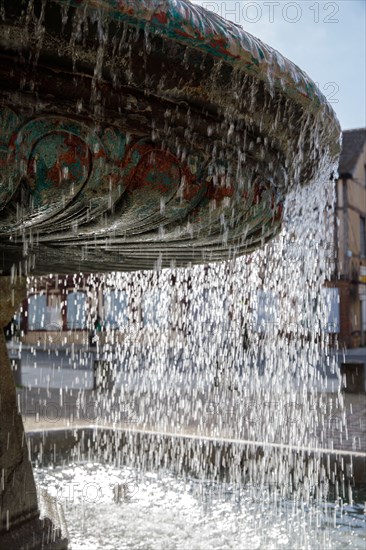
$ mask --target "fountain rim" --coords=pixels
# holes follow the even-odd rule
[[[38,434],[54,434],[58,432],[74,432],[79,430],[81,432],[89,431],[93,432],[104,431],[113,431],[113,433],[122,433],[127,436],[140,435],[153,436],[165,438],[188,439],[204,442],[209,442],[219,444],[233,444],[243,446],[253,446],[257,448],[264,448],[287,449],[296,452],[304,452],[316,455],[329,454],[336,456],[343,456],[366,459],[366,451],[362,451],[322,447],[316,447],[308,445],[294,445],[289,443],[285,443],[244,439],[238,439],[231,437],[221,436],[223,437],[202,434],[198,434],[183,432],[174,432],[140,428],[132,428],[124,426],[113,426],[106,424],[90,423],[84,424],[77,424],[71,427],[67,426],[47,428],[43,427],[39,428],[30,427],[29,430],[25,425],[25,436],[30,438]]]
[[[216,57],[240,70],[249,76],[256,77],[305,108],[315,113],[320,112],[325,115],[340,129],[340,124],[332,107],[312,79],[300,68],[277,51],[236,24],[187,0],[53,0],[54,2],[87,11],[100,11],[116,22],[125,22],[144,29],[146,34],[158,34],[164,38],[173,40]]]

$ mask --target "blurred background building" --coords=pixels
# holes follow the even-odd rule
[[[339,342],[341,347],[352,348],[366,345],[366,128],[343,131],[343,146],[339,168],[339,176],[336,187],[335,245],[337,256],[333,281],[339,293]]]

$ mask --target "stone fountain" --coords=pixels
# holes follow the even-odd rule
[[[218,261],[251,251],[271,238],[280,229],[282,202],[289,188],[305,184],[316,177],[323,164],[335,159],[339,152],[339,126],[331,109],[315,85],[300,69],[239,27],[186,2],[154,1],[35,1],[24,6],[22,2],[4,1],[1,41],[1,205],[0,240],[3,251],[0,268],[4,275],[20,262],[23,272],[35,274],[147,269]]]
[[[0,67],[0,226],[1,322],[5,326],[25,293],[22,276],[55,273],[129,271],[178,267],[232,259],[255,250],[273,238],[281,227],[283,202],[288,191],[316,180],[321,172],[334,165],[340,150],[340,129],[336,117],[320,91],[302,70],[238,26],[184,0],[35,0],[25,4],[19,0],[1,0]],[[24,499],[34,485],[4,341],[2,345],[0,466],[7,481],[1,492],[1,532],[19,539],[37,519],[37,501]],[[65,545],[54,536],[50,544]]]

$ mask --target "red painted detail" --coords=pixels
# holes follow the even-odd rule
[[[138,153],[140,157],[138,162],[131,173],[128,184],[128,191],[132,192],[138,189],[146,189],[146,191],[156,191],[162,195],[170,194],[173,190],[179,186],[181,178],[181,173],[180,164],[177,158],[168,152],[160,150],[148,144],[137,144],[133,154]]]
[[[58,156],[57,161],[47,172],[47,181],[52,183],[53,187],[57,188],[65,184],[62,174],[62,167],[71,167],[75,165],[79,167],[86,167],[86,172],[89,172],[90,162],[90,152],[86,143],[78,137],[73,135],[66,135],[63,142],[67,150],[62,151]],[[66,182],[68,186],[73,183],[78,183],[80,179],[80,168],[75,174],[71,168],[68,173],[68,177]],[[36,162],[30,162],[28,166],[28,172],[30,176],[36,176]]]
[[[217,201],[219,203],[226,197],[232,197],[234,194],[235,190],[233,186],[227,187],[223,185],[216,185],[211,181],[208,187],[207,193],[207,197],[211,200],[213,199]]]
[[[261,183],[256,183],[254,187],[254,191],[253,200],[252,204],[255,205],[259,204],[261,201],[262,195],[263,193],[266,189],[266,185]]]
[[[18,136],[17,133],[14,133],[11,137],[8,147],[9,151],[14,151],[16,147],[16,140]]]
[[[195,38],[192,35],[180,30],[175,30],[176,34],[186,38]]]
[[[167,14],[164,12],[159,12],[154,15],[154,19],[156,19],[159,23],[163,24],[167,24],[168,22]]]
[[[133,7],[128,7],[126,10],[126,4],[125,0],[119,0],[118,4],[120,12],[126,13],[130,15],[134,15],[135,12],[134,11]]]
[[[201,187],[195,176],[191,173],[187,166],[183,165],[182,167],[185,180],[184,183],[183,196],[184,200],[190,202],[195,198]]]
[[[238,59],[240,55],[235,55],[229,50],[227,48],[228,45],[226,39],[222,38],[211,39],[210,44],[211,46],[216,49],[222,54],[226,56],[228,56],[234,59]]]
[[[191,202],[201,190],[201,185],[196,176],[192,173],[188,163],[182,162],[172,153],[168,151],[164,151],[154,146],[150,143],[140,141],[130,146],[121,165],[121,169],[125,172],[127,192],[133,192],[138,189],[144,189],[148,191],[158,192],[163,196],[177,192],[180,187],[182,196],[183,201]]]
[[[107,156],[104,150],[104,149],[101,148],[97,153],[94,153],[93,158],[93,160],[96,160],[102,158],[106,158]]]

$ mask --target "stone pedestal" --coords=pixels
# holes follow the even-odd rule
[[[26,295],[26,288],[25,279],[19,279],[13,283],[10,277],[0,277],[0,475],[0,548],[15,549],[67,549],[67,539],[62,539],[59,532],[48,519],[44,520],[39,520],[39,514],[36,489],[31,464],[29,459],[22,419],[17,409],[16,390],[7,350],[3,327],[8,323]]]

